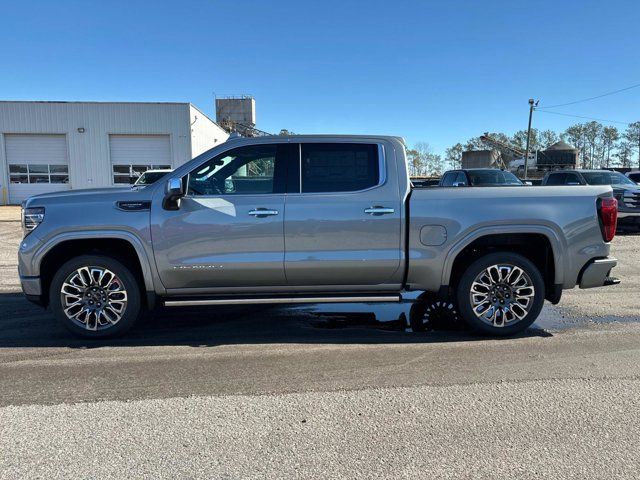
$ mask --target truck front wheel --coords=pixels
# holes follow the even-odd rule
[[[70,260],[61,266],[53,278],[50,287],[50,304],[55,317],[68,329],[76,335],[89,338],[103,338],[121,335],[132,327],[141,312],[141,298],[139,286],[132,272],[119,261],[111,257],[99,255],[83,255]]]
[[[521,255],[510,252],[495,252],[477,259],[463,274],[457,286],[457,297],[459,312],[471,328],[482,333],[497,336],[513,335],[526,329],[537,319],[543,306],[545,293],[543,277],[537,267],[529,260]]]

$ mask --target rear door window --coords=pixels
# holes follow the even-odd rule
[[[565,185],[565,183],[567,175],[566,173],[551,173],[553,174],[549,174],[548,179],[547,177],[546,185]]]
[[[363,190],[379,185],[381,173],[377,144],[319,143],[306,143],[301,145],[301,155],[300,174],[301,192],[306,193],[331,192],[350,192]]]
[[[460,185],[460,184],[464,186],[468,186],[466,175],[464,172],[458,172],[458,174],[454,182]]]
[[[453,182],[454,183],[457,176],[457,172],[446,172],[442,180],[442,186],[453,186]]]
[[[578,175],[574,173],[567,173],[563,184],[568,185],[581,185],[582,183]]]

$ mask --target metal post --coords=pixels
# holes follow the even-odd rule
[[[524,180],[528,180],[528,161],[530,146],[530,136],[531,132],[532,116],[534,108],[534,99],[529,99],[530,110],[529,115],[527,135],[526,148],[524,163]]]

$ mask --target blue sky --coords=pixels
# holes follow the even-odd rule
[[[411,143],[427,140],[438,153],[454,143],[488,131],[513,131],[526,128],[528,97],[541,98],[540,106],[563,103],[640,83],[640,2],[563,1],[400,1],[263,1],[102,2],[98,1],[4,2],[0,19],[0,100],[190,101],[214,118],[214,94],[252,94],[256,97],[258,127],[274,133],[285,127],[297,133],[368,133],[402,135]],[[640,120],[640,88],[557,110],[565,113],[624,121]],[[534,127],[562,130],[579,119],[535,112]]]

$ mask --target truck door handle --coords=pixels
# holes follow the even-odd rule
[[[387,214],[392,214],[396,211],[392,208],[390,208],[379,206],[373,206],[364,210],[364,213],[371,215],[377,216]]]
[[[278,215],[279,212],[277,210],[262,208],[256,208],[258,209],[251,210],[247,213],[250,215],[259,218]]]

